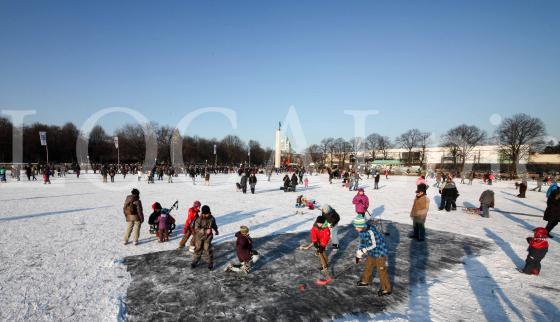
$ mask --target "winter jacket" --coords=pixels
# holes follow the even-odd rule
[[[481,195],[479,199],[479,200],[482,206],[483,205],[493,208],[494,206],[494,192],[491,190],[485,190]]]
[[[127,222],[133,222],[138,221],[143,222],[144,218],[142,204],[138,196],[134,195],[130,195],[126,197],[123,209],[124,214]]]
[[[246,175],[242,175],[241,179],[240,180],[240,185],[243,187],[247,187],[247,177]]]
[[[546,221],[552,222],[556,221],[560,221],[560,190],[557,190],[552,193],[547,202],[547,207],[545,210],[543,219]]]
[[[295,173],[292,176],[291,180],[291,184],[294,188],[295,187],[297,186],[299,182],[298,178]]]
[[[359,245],[359,250],[362,250],[366,252],[368,256],[375,258],[383,257],[387,257],[388,253],[387,246],[384,238],[374,226],[368,226],[364,230],[359,233],[360,242]]]
[[[455,200],[457,199],[459,195],[458,191],[454,182],[448,182],[450,183],[445,183],[441,190],[441,194],[442,198],[449,200]]]
[[[353,199],[352,203],[355,205],[356,213],[361,214],[365,214],[367,210],[369,207],[369,199],[365,194],[361,195],[359,192]]]
[[[427,184],[425,179],[420,177],[420,179],[419,177],[416,181],[416,186],[421,185],[419,184],[424,184],[428,185]]]
[[[339,215],[335,210],[331,208],[331,212],[322,214],[330,225],[332,227],[336,226],[340,220],[340,216]]]
[[[211,214],[206,219],[201,216],[195,220],[194,228],[194,232],[198,240],[204,240],[213,237],[213,233],[218,231],[215,219]]]
[[[411,210],[410,216],[413,220],[414,222],[419,223],[425,223],[429,207],[430,202],[426,195],[422,195],[421,197],[416,197],[414,200],[413,206]]]
[[[377,184],[380,180],[380,174],[378,173],[375,177],[375,181]]]
[[[187,218],[183,229],[183,233],[186,233],[187,229],[188,230],[192,232],[195,221],[199,218],[199,211],[196,211],[194,207],[190,207],[192,208],[189,208]]]
[[[168,228],[168,221],[169,215],[165,213],[161,213],[161,214],[156,220],[158,224],[158,230],[167,230]]]
[[[324,250],[327,246],[330,240],[330,228],[319,228],[315,223],[311,231],[311,240],[315,247],[321,250]]]
[[[151,214],[150,214],[148,223],[149,225],[153,225],[157,224],[157,220],[161,214],[161,210],[156,210]]]
[[[251,260],[252,254],[252,240],[248,235],[244,235],[239,232],[238,231],[235,235],[236,239],[237,237],[236,244],[236,250],[238,258],[240,262],[247,262]]]
[[[248,180],[249,181],[249,185],[251,185],[252,186],[257,184],[257,177],[255,176],[250,176]]]

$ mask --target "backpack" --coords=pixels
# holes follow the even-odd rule
[[[139,221],[137,208],[134,202],[137,201],[133,198],[132,198],[126,203],[125,204],[124,209],[124,213],[126,217],[127,221]]]

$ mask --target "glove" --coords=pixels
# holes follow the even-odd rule
[[[363,249],[360,249],[356,251],[356,257],[357,259],[361,259],[363,256],[364,255],[368,252],[367,251]]]
[[[360,258],[357,258],[356,256],[355,261],[357,265],[360,261]]]

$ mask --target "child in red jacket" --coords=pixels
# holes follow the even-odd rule
[[[311,230],[311,243],[306,246],[301,246],[300,249],[304,250],[308,250],[312,247],[315,247],[316,250],[315,255],[319,257],[321,265],[320,271],[326,279],[322,281],[328,281],[332,280],[332,276],[328,270],[328,259],[327,255],[325,251],[328,244],[330,240],[330,229],[328,224],[324,216],[318,216]]]
[[[529,253],[526,260],[526,264],[522,271],[523,273],[531,275],[539,275],[540,273],[541,266],[540,262],[545,256],[548,250],[548,242],[546,239],[548,236],[548,231],[544,228],[536,228],[534,231],[534,237],[528,237],[527,241],[529,245],[528,251]]]
[[[179,249],[184,248],[188,240],[193,234],[193,230],[194,224],[199,215],[201,205],[200,201],[195,201],[192,207],[188,210],[188,214],[183,231],[184,235],[179,244]],[[189,252],[194,252],[194,247],[195,249],[194,242],[195,244],[194,237],[191,240],[189,248]]]

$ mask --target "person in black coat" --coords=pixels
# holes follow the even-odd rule
[[[557,189],[552,192],[547,201],[547,207],[545,211],[543,219],[548,222],[546,229],[548,233],[548,238],[553,238],[550,233],[558,224],[560,220],[560,189]]]
[[[253,173],[252,173],[249,178],[248,180],[251,192],[253,194],[255,193],[255,189],[257,182],[257,178],[255,174]]]
[[[291,185],[293,189],[294,193],[296,190],[296,188],[299,182],[298,178],[296,174],[297,173],[293,173],[292,177],[291,178]]]
[[[247,190],[247,183],[248,179],[245,173],[242,173],[242,175],[240,181],[240,185],[243,193],[246,194]]]
[[[456,210],[456,201],[459,195],[458,191],[455,184],[451,179],[452,178],[447,178],[446,182],[440,190],[441,196],[441,201],[440,205],[439,210],[445,209],[447,211]]]

